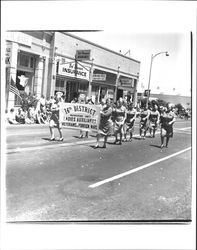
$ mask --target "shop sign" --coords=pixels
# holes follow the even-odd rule
[[[76,60],[90,60],[90,54],[91,50],[77,50],[76,53]]]
[[[5,63],[7,67],[10,66],[11,66],[11,62],[12,48],[12,43],[10,42],[6,42],[6,48],[5,59]]]
[[[133,79],[125,78],[121,78],[120,81],[121,81],[121,85],[124,86],[132,87]]]
[[[76,103],[63,103],[59,112],[59,118],[65,128],[75,129],[86,130],[94,132],[97,132],[99,128],[100,118],[100,107],[95,105],[82,104]]]
[[[93,80],[98,81],[106,81],[106,74],[93,74]]]
[[[6,32],[6,40],[18,43],[31,47],[32,42],[32,38],[29,36],[23,33],[19,32]]]
[[[89,80],[89,72],[90,68],[85,65],[81,63],[80,64],[75,62],[76,61],[70,61],[66,60],[64,64],[61,64],[60,62],[58,69],[58,74],[65,76],[87,80]]]

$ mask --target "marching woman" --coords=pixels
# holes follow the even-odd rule
[[[175,120],[175,115],[173,111],[172,112],[172,107],[170,107],[169,104],[167,108],[164,107],[161,111],[160,119],[161,127],[161,150],[164,146],[164,139],[166,136],[166,147],[168,147],[169,139],[173,137],[173,125],[176,119]]]
[[[155,137],[155,133],[157,129],[160,119],[160,114],[158,110],[158,108],[156,104],[154,104],[152,110],[150,111],[149,122],[149,130],[150,134],[153,138]],[[153,131],[153,136],[152,134]]]
[[[148,121],[150,113],[150,110],[145,106],[141,108],[140,119],[140,123],[139,125],[140,127],[139,131],[140,129],[139,133],[140,131],[140,138],[146,139],[145,138],[148,127]]]
[[[99,130],[97,134],[97,142],[94,148],[99,148],[99,142],[101,137],[104,136],[104,141],[103,148],[106,148],[106,144],[108,136],[112,135],[113,133],[113,123],[111,119],[112,112],[111,101],[112,100],[108,99],[107,98],[105,106],[103,108],[100,112],[101,117],[100,122]]]
[[[118,141],[118,134],[120,138],[119,141],[120,146],[122,143],[122,138],[124,134],[124,128],[123,128],[126,118],[126,108],[127,107],[123,106],[122,98],[121,98],[117,101],[117,105],[114,111],[114,130],[115,140],[114,144],[116,144]]]
[[[132,103],[131,102],[128,106],[128,111],[126,113],[126,118],[125,125],[126,127],[125,140],[127,140],[127,133],[131,134],[130,135],[129,141],[133,140],[132,139],[133,134],[134,130],[134,124],[136,119],[137,113],[135,108],[134,108]]]
[[[62,135],[62,124],[59,117],[59,111],[61,107],[61,105],[63,101],[61,97],[57,97],[56,95],[55,100],[55,101],[51,106],[50,110],[51,114],[49,122],[49,126],[51,138],[50,141],[55,141],[54,131],[54,127],[56,127],[58,129],[59,135],[60,136],[59,141],[63,141],[64,139]]]

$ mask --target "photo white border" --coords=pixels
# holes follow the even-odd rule
[[[133,32],[182,32],[193,31],[193,75],[192,98],[193,111],[192,116],[192,131],[194,136],[192,138],[192,160],[193,164],[192,177],[192,183],[193,187],[192,198],[193,203],[192,210],[192,223],[185,225],[142,225],[127,225],[123,224],[119,225],[108,225],[99,224],[95,225],[79,224],[46,224],[48,223],[32,224],[28,223],[22,224],[16,223],[14,224],[5,222],[5,160],[1,157],[1,230],[1,243],[2,249],[10,250],[23,249],[103,249],[195,249],[196,211],[196,169],[194,164],[196,163],[196,53],[196,2],[172,1],[159,2],[153,1],[71,1],[6,1],[1,3],[1,21],[2,39],[4,30],[45,30],[68,29],[72,30],[79,29],[89,29],[110,30],[113,28],[128,31],[128,25],[123,26],[121,22],[129,20],[129,14],[136,20],[130,27]],[[1,116],[4,111],[3,96],[4,90],[2,86],[1,91]],[[5,154],[2,142],[5,143],[5,136],[1,140],[1,156]],[[5,48],[1,42],[2,56]],[[1,136],[3,131],[3,127],[1,122]],[[118,10],[124,10],[123,13]],[[1,57],[1,66],[3,61]]]

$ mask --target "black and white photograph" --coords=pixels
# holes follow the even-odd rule
[[[118,1],[102,1],[102,6],[96,1],[57,2],[56,11],[52,17],[54,1],[44,1],[40,6],[34,2],[24,3],[24,10],[34,11],[34,20],[38,16],[36,26],[32,20],[26,23],[29,12],[22,15],[14,26],[13,20],[6,24],[7,17],[3,17],[1,93],[1,128],[2,198],[2,212],[5,225],[12,225],[11,231],[17,230],[17,225],[37,225],[39,231],[45,223],[51,230],[50,225],[77,226],[85,225],[91,232],[91,226],[98,225],[128,225],[141,227],[143,232],[144,226],[155,225],[172,227],[178,225],[186,228],[193,226],[194,211],[193,188],[195,181],[195,171],[193,167],[195,163],[194,135],[195,106],[194,57],[196,34],[190,27],[172,30],[170,25],[164,29],[162,18],[167,6],[162,2],[164,8],[160,9],[157,4],[149,9],[148,0],[135,6],[136,11],[129,11],[134,1],[124,1],[124,6]],[[64,248],[88,248],[83,244],[69,242]],[[8,3],[2,5],[7,14],[13,4],[20,9],[21,3]],[[175,246],[165,243],[160,248],[179,249],[181,243]],[[133,249],[133,245],[119,243],[116,247]],[[45,245],[36,247],[35,242],[29,249],[48,249]],[[46,20],[40,14],[49,7]],[[150,28],[148,23],[154,26],[158,20],[161,28]],[[140,11],[143,4],[147,5],[149,12]],[[186,4],[185,12],[192,13],[191,18],[195,15]],[[49,246],[49,249],[61,249],[58,244]],[[168,24],[172,21],[173,11],[170,10]],[[150,249],[158,249],[159,244],[154,243]],[[6,249],[15,249],[10,241]],[[184,11],[181,7],[178,21]],[[103,244],[97,244],[95,248],[102,248]],[[180,249],[185,249],[186,244],[182,244]],[[147,19],[139,20],[144,14]],[[194,243],[189,241],[190,250]],[[174,238],[181,238],[182,232]],[[141,242],[140,248],[146,249]],[[42,22],[48,21],[48,26]],[[21,249],[25,248],[19,244]]]

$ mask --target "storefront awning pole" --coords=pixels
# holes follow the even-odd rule
[[[114,102],[118,101],[117,100],[117,91],[118,87],[119,77],[120,66],[118,66],[117,74],[115,87],[114,96]]]
[[[89,81],[88,94],[88,98],[91,98],[92,90],[92,85],[93,71],[93,63],[94,59],[92,57],[92,62],[89,74]]]

